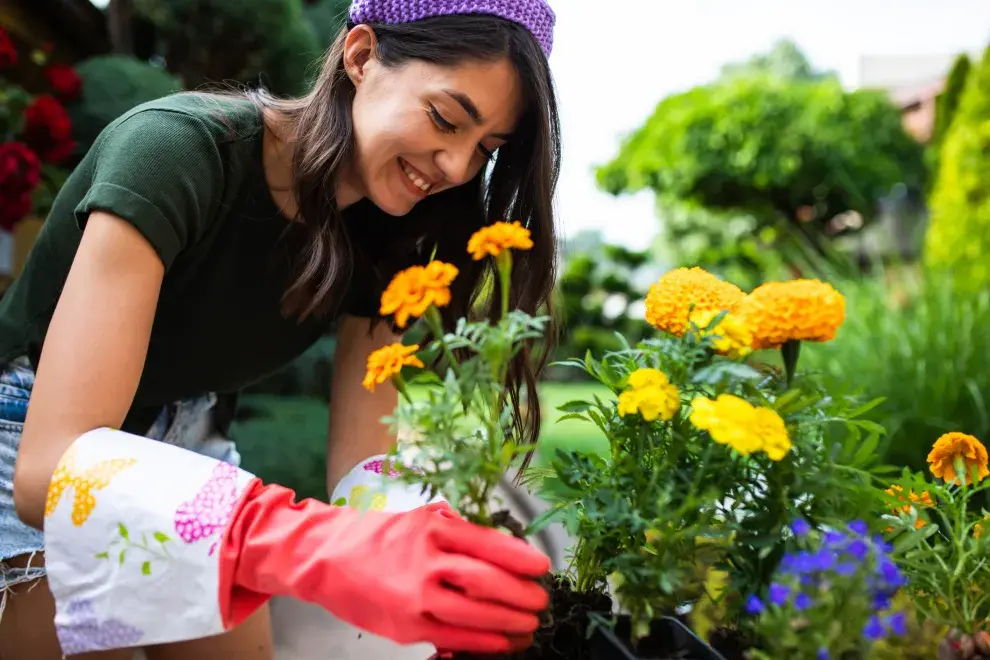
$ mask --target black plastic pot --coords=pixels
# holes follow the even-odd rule
[[[671,617],[663,617],[652,622],[649,635],[638,641],[634,650],[631,640],[631,622],[628,616],[619,616],[613,628],[603,625],[597,625],[591,639],[590,660],[725,660],[722,656],[680,621]]]

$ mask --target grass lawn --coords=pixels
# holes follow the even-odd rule
[[[326,402],[310,398],[246,395],[241,398],[241,408],[247,410],[249,417],[235,422],[230,435],[236,440],[243,459],[243,467],[267,481],[273,481],[293,488],[303,497],[326,499],[324,470],[325,462],[325,443],[328,421],[328,407]],[[589,383],[545,383],[540,390],[544,422],[536,460],[540,461],[559,447],[569,447],[585,451],[605,451],[605,438],[593,424],[575,420],[557,421],[563,414],[555,409],[570,400],[589,397],[596,391],[607,397],[607,390]]]

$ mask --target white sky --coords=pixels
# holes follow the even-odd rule
[[[658,231],[651,194],[614,198],[596,190],[592,168],[614,156],[621,136],[642,124],[662,97],[712,80],[725,62],[742,60],[755,53],[768,50],[779,37],[793,38],[816,68],[836,70],[846,86],[859,84],[859,61],[863,55],[943,55],[964,51],[981,53],[990,41],[990,0],[630,0],[549,0],[558,18],[551,64],[558,88],[563,132],[563,167],[558,193],[557,218],[565,236],[584,229],[601,229],[608,240],[645,249]],[[616,11],[614,17],[605,12],[610,6]]]

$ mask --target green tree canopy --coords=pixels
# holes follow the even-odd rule
[[[260,80],[274,92],[282,94],[300,94],[306,90],[314,71],[313,65],[322,50],[313,27],[304,16],[301,0],[135,0],[135,11],[156,27],[164,45],[164,56],[169,70],[181,78],[187,88],[194,89],[204,84],[229,82],[256,83]]]
[[[972,67],[971,59],[964,53],[957,56],[946,80],[945,88],[942,93],[938,95],[936,103],[936,115],[933,129],[932,142],[939,145],[944,139],[948,132],[956,113]]]
[[[754,215],[762,226],[776,225],[781,218],[799,228],[816,245],[822,236],[841,230],[836,217],[849,211],[858,212],[866,223],[874,216],[877,203],[898,182],[914,188],[922,183],[924,170],[922,148],[903,129],[898,111],[881,92],[868,91],[846,92],[832,76],[816,80],[794,80],[776,76],[756,74],[746,77],[735,77],[665,98],[644,125],[624,141],[615,159],[597,171],[599,185],[613,195],[650,188],[663,200],[692,203],[714,210],[734,210]]]
[[[971,74],[942,148],[939,170],[930,202],[931,222],[926,238],[926,262],[933,267],[950,269],[961,287],[977,289],[985,287],[990,280],[990,260],[986,257],[990,251],[990,48],[988,48],[981,63]]]

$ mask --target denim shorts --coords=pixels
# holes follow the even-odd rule
[[[12,489],[15,464],[25,418],[34,381],[34,373],[28,358],[19,358],[0,368],[0,597],[5,597],[7,588],[45,576],[44,567],[31,565],[27,568],[11,568],[5,561],[21,555],[32,556],[44,549],[44,536],[42,532],[22,523],[15,512]],[[236,465],[240,464],[240,457],[233,442],[216,433],[212,411],[218,399],[213,393],[164,407],[146,436]]]

